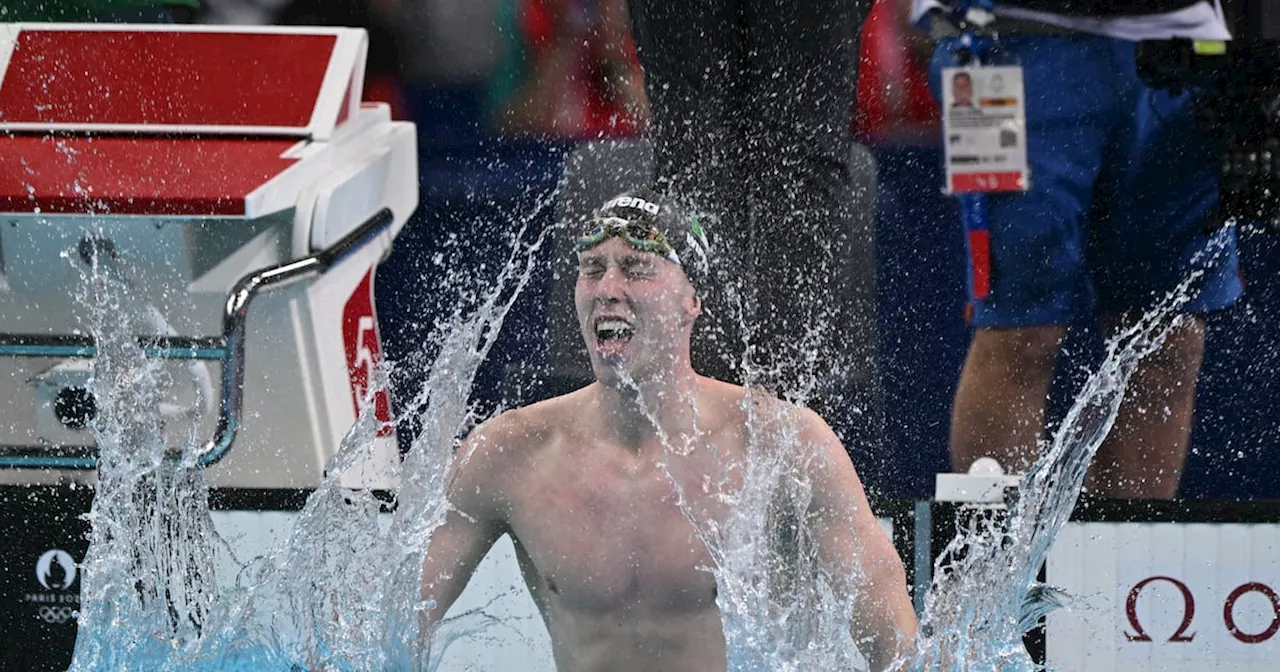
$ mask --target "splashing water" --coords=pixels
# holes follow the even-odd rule
[[[134,334],[153,332],[155,326],[127,304],[127,286],[104,255],[97,256],[82,277],[82,290],[78,294],[100,348],[89,386],[99,403],[94,432],[99,446],[99,481],[91,513],[91,542],[84,564],[82,607],[73,669],[128,669],[129,661],[166,656],[171,652],[186,651],[198,641],[214,599],[213,564],[218,539],[208,513],[206,484],[192,452],[197,444],[194,436],[185,443],[181,460],[167,459],[160,407],[171,384],[160,362],[144,357]]]
[[[1109,341],[1104,360],[1085,385],[1040,458],[1022,480],[1009,514],[969,516],[937,561],[914,649],[890,666],[896,672],[1021,672],[1038,669],[1023,646],[1022,636],[1046,614],[1070,601],[1060,590],[1036,583],[1036,576],[1054,539],[1073,511],[1090,462],[1114,424],[1129,380],[1141,360],[1159,348],[1169,334],[1188,320],[1179,310],[1191,299],[1191,289],[1204,274],[1203,268],[1192,272],[1156,306]],[[813,485],[806,477],[812,453],[799,439],[797,426],[780,407],[756,404],[752,396],[770,399],[772,395],[750,388],[744,406],[749,411],[747,452],[740,462],[726,462],[720,475],[703,488],[727,505],[732,514],[721,519],[698,508],[665,462],[661,465],[677,492],[679,507],[710,552],[717,593],[727,647],[729,671],[845,669],[867,669],[848,629],[863,576],[827,576],[818,562],[806,525]],[[774,541],[779,529],[792,529],[791,557],[783,557]],[[684,454],[661,429],[653,411],[643,408],[669,453]],[[1194,261],[1217,254],[1224,239],[1220,236]]]
[[[799,437],[800,428],[793,414],[768,406],[749,418],[747,450],[741,465],[742,487],[723,495],[732,513],[725,521],[689,516],[701,531],[712,556],[727,650],[728,668],[731,672],[766,670],[856,669],[861,657],[849,631],[855,596],[848,589],[866,583],[857,577],[831,577],[819,562],[817,543],[805,523],[811,518],[812,488],[809,465],[817,456]],[[749,392],[747,403],[754,407],[752,396]]]
[[[1167,308],[1151,312],[1108,344],[1107,355],[1100,369],[1091,376],[1052,441],[1051,447],[1021,480],[1017,497],[1006,517],[1000,510],[974,511],[961,519],[959,531],[935,563],[935,579],[928,595],[913,663],[895,668],[900,670],[939,671],[985,670],[1016,672],[1037,669],[1022,645],[1022,636],[1046,613],[1065,604],[1065,596],[1051,587],[1036,584],[1035,578],[1055,536],[1071,515],[1090,461],[1114,424],[1128,381],[1141,359],[1157,349],[1171,330],[1183,323],[1181,316],[1170,319]]]
[[[1020,672],[1038,669],[1022,646],[1022,637],[1044,615],[1070,602],[1062,590],[1036,583],[1036,577],[1054,539],[1072,514],[1091,460],[1115,423],[1129,379],[1142,359],[1157,350],[1172,331],[1188,322],[1180,310],[1192,298],[1192,289],[1206,271],[1196,262],[1218,255],[1225,239],[1221,234],[1191,262],[1197,269],[1142,317],[1109,340],[1103,362],[1085,384],[1045,451],[1019,483],[1018,495],[1006,514],[996,511],[968,517],[936,561],[933,582],[928,593],[913,656],[896,662],[892,669],[901,672]]]
[[[731,672],[762,670],[853,669],[860,656],[850,636],[849,624],[853,595],[841,599],[832,579],[823,572],[805,519],[809,518],[812,492],[809,464],[816,456],[799,441],[800,428],[790,408],[759,389],[748,387],[744,404],[747,414],[747,440],[742,457],[714,456],[720,472],[703,480],[702,497],[691,496],[672,472],[670,460],[659,463],[677,494],[677,504],[709,552],[713,565],[702,569],[713,574],[726,645],[727,669]],[[659,439],[669,453],[675,453],[672,438],[665,435],[651,410],[643,409],[658,430]],[[717,502],[721,516],[694,502],[704,497]],[[715,450],[714,444],[698,445],[693,450]]]
[[[197,436],[183,443],[181,460],[167,459],[158,408],[169,384],[162,366],[143,356],[133,336],[148,331],[147,321],[127,304],[128,287],[99,264],[86,273],[82,298],[100,349],[91,383],[101,409],[94,427],[101,455],[100,482],[92,513],[92,543],[85,561],[84,603],[73,669],[436,669],[452,642],[498,627],[503,619],[481,610],[441,625],[428,661],[416,659],[425,633],[418,632],[422,551],[446,517],[445,486],[457,437],[477,419],[466,401],[477,370],[495,341],[505,316],[531,276],[546,230],[530,247],[514,250],[474,313],[457,312],[439,330],[439,353],[428,369],[427,382],[404,413],[422,417],[422,427],[400,469],[394,516],[383,526],[378,513],[388,505],[370,493],[340,488],[337,477],[362,459],[379,427],[367,404],[283,544],[262,557],[243,564],[231,587],[220,589],[214,575],[215,558],[235,556],[218,537],[208,513],[208,490],[194,461]],[[764,393],[747,389],[748,439],[741,460],[726,460],[721,471],[707,476],[702,489],[731,515],[710,516],[662,463],[682,511],[710,552],[730,671],[854,669],[863,663],[848,626],[861,577],[825,575],[808,528],[812,491],[798,429],[783,403],[755,403]],[[1174,316],[1195,276],[1109,344],[1106,360],[1088,382],[1043,456],[1022,481],[1020,495],[1003,522],[974,518],[939,558],[914,654],[894,670],[1031,670],[1034,666],[1022,648],[1021,635],[1038,617],[1063,601],[1060,594],[1033,581],[1053,539],[1071,513],[1089,462],[1113,424],[1128,380],[1141,358],[1155,350],[1181,319]],[[790,530],[780,555],[776,529]],[[661,437],[668,450],[677,454],[670,437]]]
[[[403,412],[421,419],[421,429],[398,471],[400,484],[390,525],[380,525],[378,512],[388,505],[369,492],[341,488],[339,476],[362,461],[381,426],[367,402],[282,544],[248,563],[239,563],[213,527],[202,470],[195,465],[196,432],[182,445],[182,460],[167,459],[159,410],[169,384],[159,361],[145,358],[134,336],[155,331],[129,303],[129,284],[97,262],[84,274],[80,296],[100,349],[93,363],[92,388],[102,407],[93,427],[100,451],[100,483],[91,514],[91,546],[85,561],[84,603],[72,670],[237,670],[332,669],[336,670],[435,669],[452,643],[484,629],[494,619],[482,610],[457,616],[439,627],[429,660],[419,660],[418,614],[425,606],[418,597],[423,549],[446,515],[445,484],[457,436],[476,419],[467,401],[477,370],[496,340],[509,309],[530,280],[548,229],[528,245],[519,244],[527,229],[520,226],[508,261],[468,316],[459,308],[439,328],[438,351],[422,390]],[[229,587],[221,587],[214,574],[215,558],[228,559],[241,569]],[[553,193],[529,213],[526,226],[552,201]]]

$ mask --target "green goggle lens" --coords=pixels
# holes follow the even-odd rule
[[[658,254],[670,258],[674,255],[674,250],[660,230],[654,227],[639,223],[613,218],[598,220],[599,226],[589,233],[578,238],[576,246],[579,252],[588,250],[602,243],[609,238],[615,236],[621,237],[632,247],[639,250]]]

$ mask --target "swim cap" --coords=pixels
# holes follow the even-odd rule
[[[625,192],[606,201],[587,222],[584,233],[577,240],[576,249],[580,252],[592,248],[612,236],[619,236],[635,249],[658,254],[680,266],[695,286],[709,274],[709,247],[706,235],[699,217],[680,208],[651,189],[644,188]]]

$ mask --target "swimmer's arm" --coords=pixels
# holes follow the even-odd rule
[[[463,591],[476,567],[493,545],[507,531],[501,504],[493,495],[497,487],[497,479],[482,441],[471,438],[459,450],[449,477],[448,496],[450,506],[445,522],[431,534],[423,564],[421,599],[432,603],[420,616],[420,642],[418,652],[424,663],[429,654],[430,639],[445,614]]]
[[[851,622],[851,634],[868,660],[872,670],[885,670],[896,657],[910,649],[916,634],[917,620],[907,589],[903,564],[891,541],[879,525],[869,506],[861,482],[844,448],[832,430],[817,415],[812,415],[806,433],[807,443],[819,450],[813,472],[814,531],[821,558],[830,577],[854,577],[855,584],[836,588],[851,591],[856,596]]]

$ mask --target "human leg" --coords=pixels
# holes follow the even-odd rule
[[[854,286],[838,284],[844,267],[874,243],[857,219],[874,210],[874,193],[854,190],[854,171],[875,170],[872,162],[855,162],[851,124],[857,65],[857,39],[870,2],[843,0],[756,0],[743,3],[747,85],[740,102],[749,114],[739,157],[750,179],[746,182],[750,232],[748,269],[753,279],[749,298],[752,307],[753,359],[762,366],[764,379],[789,394],[813,392],[813,386],[850,377],[854,357],[871,357],[870,343],[851,343],[863,333],[856,322],[874,319],[868,305],[873,274],[843,275]]]
[[[1133,499],[1173,499],[1177,493],[1191,434],[1197,379],[1204,351],[1205,321],[1197,316],[1171,332],[1159,349],[1140,362],[1129,382],[1129,387],[1112,431],[1098,450],[1087,477],[1086,486],[1090,493],[1107,497]]]
[[[630,0],[629,7],[635,43],[645,78],[645,87],[652,112],[651,132],[655,159],[655,184],[665,193],[709,202],[721,207],[734,200],[742,175],[732,175],[734,167],[727,157],[738,144],[741,114],[736,96],[741,85],[742,45],[739,11],[735,0]]]
[[[1231,306],[1242,293],[1233,230],[1214,230],[1218,204],[1215,151],[1204,130],[1195,127],[1193,98],[1189,95],[1175,97],[1143,87],[1137,77],[1133,44],[1116,42],[1130,85],[1132,112],[1115,178],[1103,181],[1107,207],[1099,221],[1092,247],[1098,260],[1095,282],[1101,310],[1110,315],[1135,315],[1150,309],[1175,288],[1187,295],[1182,311],[1196,316],[1170,334],[1161,348],[1138,364],[1113,430],[1099,450],[1087,481],[1090,491],[1113,498],[1175,498],[1190,441],[1197,379],[1204,353],[1206,314]],[[1133,320],[1111,318],[1111,327],[1122,328]]]
[[[1023,472],[1036,457],[1037,442],[1042,433],[1046,398],[1065,327],[1079,307],[1081,288],[1087,285],[1086,234],[1094,186],[1113,134],[1111,121],[1118,107],[1107,89],[1110,56],[1107,44],[1100,39],[1027,35],[1006,38],[1005,47],[1022,58],[1027,105],[1027,141],[1031,189],[1025,193],[993,194],[962,200],[969,270],[970,324],[976,328],[957,391],[952,415],[951,444],[953,468],[964,472],[977,457],[994,457],[1010,472]],[[937,92],[941,68],[952,63],[950,45],[944,41],[933,61],[932,81]]]
[[[957,390],[953,407],[950,443],[953,470],[964,473],[977,458],[988,457],[997,460],[1008,473],[1024,473],[1036,458],[1038,441],[1043,431],[1046,398],[1065,329],[1059,325],[1008,329],[978,329],[973,337]]]

